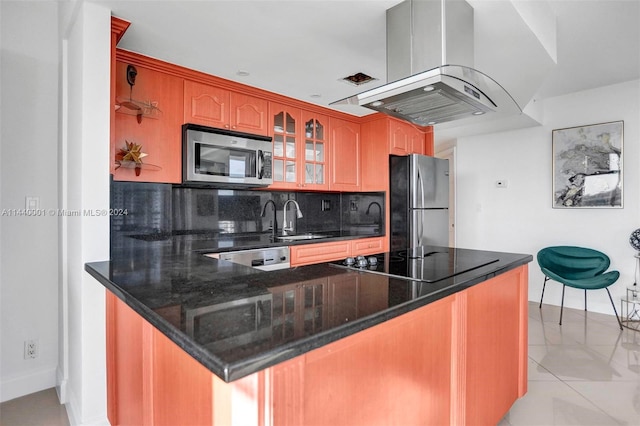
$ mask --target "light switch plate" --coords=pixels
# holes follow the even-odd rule
[[[32,197],[29,196],[25,197],[25,209],[30,210],[35,210],[39,209],[40,204],[40,200],[39,197]]]

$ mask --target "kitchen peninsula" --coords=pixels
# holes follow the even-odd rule
[[[533,258],[529,255],[442,248],[434,248],[444,255],[438,262],[446,270],[459,258],[493,260],[487,264],[432,283],[338,267],[327,263],[266,272],[203,256],[205,250],[183,251],[166,241],[136,241],[125,252],[109,261],[86,264],[86,270],[107,288],[108,334],[108,414],[112,424],[316,424],[320,425],[425,424],[496,424],[527,388],[527,265]],[[390,265],[399,253],[379,254],[379,261]]]

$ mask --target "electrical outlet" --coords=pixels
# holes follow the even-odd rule
[[[38,342],[39,341],[31,339],[33,340],[26,340],[24,343],[24,359],[33,359],[37,358],[38,354]]]
[[[357,211],[358,209],[358,204],[356,200],[351,200],[350,203],[350,211]]]

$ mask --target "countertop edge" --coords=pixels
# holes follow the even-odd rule
[[[456,293],[531,262],[534,256],[509,253],[520,257],[496,269],[484,272],[476,271],[469,279],[462,282],[456,282],[436,292],[390,308],[382,312],[355,320],[318,334],[283,345],[276,354],[272,351],[231,364],[224,363],[218,358],[212,355],[188,336],[133,296],[123,290],[100,271],[98,267],[109,263],[109,261],[85,263],[85,271],[88,273],[153,326],[218,377],[226,382],[230,382],[275,365],[359,332]]]

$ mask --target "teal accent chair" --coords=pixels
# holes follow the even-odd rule
[[[620,275],[619,271],[613,271],[605,272],[611,264],[608,255],[593,249],[573,246],[555,246],[544,248],[538,252],[537,257],[538,263],[545,276],[540,303],[541,309],[546,283],[549,279],[563,284],[560,319],[560,325],[562,325],[562,318],[565,288],[567,286],[584,290],[585,310],[587,310],[587,290],[606,289],[620,328],[622,331],[622,324],[617,312],[608,287],[617,281]]]

